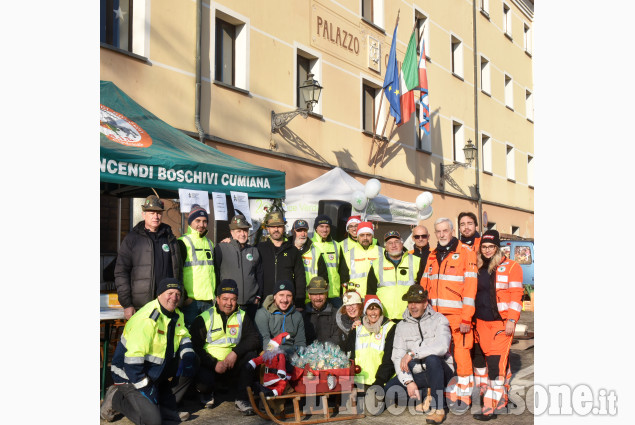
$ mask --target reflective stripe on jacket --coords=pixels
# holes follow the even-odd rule
[[[361,247],[361,245],[356,241],[355,241],[348,236],[345,239],[339,242],[338,243],[339,248],[342,250],[343,254],[347,254],[351,249],[357,247]]]
[[[357,291],[363,300],[367,292],[367,284],[368,272],[373,264],[377,263],[378,259],[383,256],[384,249],[377,245],[372,245],[366,250],[363,249],[360,244],[360,247],[353,247],[344,258],[348,267],[350,275],[349,280],[353,284],[348,286],[348,291]]]
[[[503,320],[512,319],[518,321],[522,307],[522,297],[524,292],[522,268],[519,264],[512,260],[505,258],[496,269],[496,299],[498,310]]]
[[[179,239],[184,242],[186,250],[186,256],[183,268],[183,283],[189,297],[198,300],[210,300],[214,298],[214,294],[216,282],[214,267],[214,247],[212,242],[205,236],[200,237],[200,233],[188,226],[188,232]]]
[[[315,244],[311,244],[310,249],[309,249],[301,255],[306,278],[307,286],[312,278],[318,275],[318,266],[317,266],[319,255],[315,246]],[[309,302],[308,291],[306,294],[306,302]]]
[[[211,355],[215,358],[220,361],[224,360],[227,356],[240,341],[242,333],[242,323],[245,312],[239,308],[227,318],[225,329],[223,329],[223,323],[221,318],[215,307],[213,307],[200,314],[204,321],[207,331],[206,342],[203,348]]]
[[[170,318],[163,314],[157,298],[144,306],[133,315],[126,323],[122,336],[113,356],[111,370],[114,383],[132,383],[137,389],[145,386],[152,380],[157,380],[160,376],[166,363],[165,356],[168,342],[167,335]],[[189,332],[185,327],[182,313],[177,308],[178,317],[176,324],[173,341],[173,354],[182,356],[190,352],[194,355]]]
[[[328,279],[328,297],[331,298],[340,296],[340,278],[338,270],[339,264],[339,247],[336,241],[323,241],[321,236],[315,233],[312,238],[312,248],[315,247],[323,257],[327,267]],[[307,286],[309,282],[307,279]]]
[[[437,249],[433,250],[428,257],[423,275],[420,283],[423,288],[427,290],[430,303],[434,310],[447,315],[451,314],[460,315],[462,322],[470,323],[475,310],[475,297],[477,289],[477,276],[476,253],[462,246],[460,241],[455,251],[449,252],[439,266],[437,259]]]
[[[386,258],[387,253],[378,259],[378,267],[374,268],[378,283],[376,296],[381,300],[384,307],[383,315],[390,319],[401,319],[403,313],[407,307],[408,303],[402,300],[402,296],[407,292],[409,286],[415,283],[414,279],[419,269],[420,262],[411,254],[404,253],[401,258],[399,263],[396,268],[393,262]]]
[[[381,326],[381,332],[376,334],[370,332],[362,325],[356,327],[355,352],[355,364],[361,367],[360,373],[356,375],[356,382],[362,383],[368,385],[372,385],[375,381],[377,371],[382,362],[386,340],[386,336],[395,323],[389,320]]]

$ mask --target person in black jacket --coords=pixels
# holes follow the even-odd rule
[[[163,278],[175,278],[182,283],[182,262],[176,237],[169,226],[161,222],[165,204],[156,196],[152,195],[147,197],[142,207],[142,216],[144,220],[139,222],[124,239],[119,250],[115,268],[115,284],[120,305],[124,308],[124,316],[127,321],[139,309],[157,297],[156,289]],[[180,307],[188,294],[184,293],[179,304]]]
[[[328,291],[328,285],[324,278],[315,275],[311,280],[308,286],[307,291],[309,295],[310,302],[306,304],[306,309],[302,312],[304,323],[306,340],[307,346],[316,340],[323,343],[328,342],[338,345],[339,330],[336,321],[335,315],[337,312],[336,308],[330,303],[327,297]]]
[[[419,283],[423,274],[429,253],[430,253],[429,238],[429,230],[424,226],[420,224],[413,228],[412,233],[412,239],[414,243],[414,248],[408,252],[420,258],[420,263],[419,270],[415,279],[415,283]]]
[[[214,401],[213,392],[219,388],[219,382],[228,387],[236,388],[236,408],[246,415],[253,415],[253,410],[250,405],[246,391],[246,387],[250,384],[251,376],[245,366],[252,358],[257,357],[262,346],[260,333],[251,318],[242,310],[238,309],[237,301],[238,297],[238,288],[235,281],[227,279],[221,281],[217,288],[216,305],[195,318],[190,329],[192,345],[200,360],[200,366],[196,379],[196,388],[201,394],[201,402],[208,408],[213,407]],[[220,323],[215,322],[220,318]]]
[[[273,212],[265,223],[269,236],[265,242],[258,243],[257,247],[260,254],[263,267],[263,282],[264,284],[263,297],[274,294],[274,283],[284,280],[290,280],[294,283],[295,289],[295,300],[294,304],[299,311],[303,310],[305,304],[306,288],[306,279],[300,251],[294,247],[291,241],[286,239],[284,233],[285,221],[281,212]]]
[[[226,242],[222,241],[216,245],[214,255],[215,268],[217,275],[217,282],[230,278],[236,282],[239,290],[238,304],[254,321],[256,312],[263,300],[263,277],[261,257],[256,247],[249,244],[248,239],[250,225],[243,215],[235,215],[229,223],[231,238]]]

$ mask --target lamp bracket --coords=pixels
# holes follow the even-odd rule
[[[279,131],[279,129],[287,125],[296,115],[301,115],[305,120],[308,116],[309,109],[305,108],[299,108],[293,111],[285,112],[276,114],[272,109],[271,114],[271,132],[275,133]]]

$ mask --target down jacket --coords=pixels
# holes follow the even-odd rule
[[[395,368],[399,380],[403,385],[407,381],[413,379],[412,374],[401,371],[400,362],[408,350],[414,351],[414,359],[422,360],[431,355],[435,355],[444,358],[449,349],[451,338],[450,327],[448,321],[443,314],[436,312],[428,305],[420,319],[414,319],[407,308],[403,314],[403,320],[397,324],[393,344],[393,349],[391,358]]]
[[[120,305],[125,308],[133,306],[138,310],[149,302],[156,298],[156,293],[154,271],[154,243],[145,231],[145,223],[141,220],[124,239],[119,250],[115,268],[115,284]],[[177,240],[169,225],[161,223],[157,231],[159,237],[166,235],[171,255],[173,277],[182,282],[182,262]],[[179,307],[187,296],[183,294],[180,301]]]

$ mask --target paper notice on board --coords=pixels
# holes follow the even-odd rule
[[[231,191],[230,193],[233,206],[236,214],[240,214],[244,215],[248,222],[252,224],[251,216],[250,211],[248,194],[243,192],[239,192]]]
[[[178,191],[179,192],[180,210],[181,213],[190,213],[192,205],[197,204],[204,208],[209,214],[210,210],[209,201],[209,196],[207,191],[203,191],[183,189],[179,188]]]
[[[214,209],[214,216],[216,221],[227,221],[228,219],[227,214],[227,210],[226,197],[224,193],[212,192],[212,196]]]

